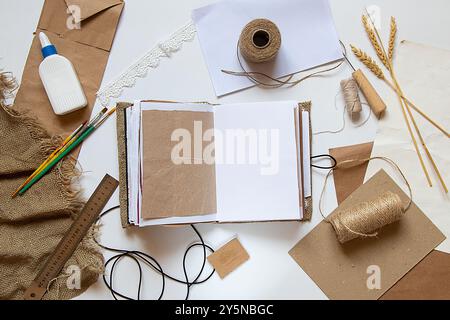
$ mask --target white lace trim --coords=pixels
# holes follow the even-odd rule
[[[194,23],[191,21],[172,35],[171,35],[169,39],[157,45],[123,73],[114,80],[102,88],[97,92],[97,96],[103,106],[107,106],[112,98],[116,98],[120,97],[124,89],[134,86],[138,78],[144,78],[151,68],[158,68],[161,58],[170,58],[172,54],[180,50],[184,42],[192,41],[195,37],[196,31]]]

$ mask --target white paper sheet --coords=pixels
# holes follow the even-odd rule
[[[302,114],[302,136],[301,136],[303,143],[303,155],[308,155],[303,157],[303,177],[304,197],[312,197],[312,188],[311,165],[311,159],[310,126],[310,116],[309,112],[303,111]]]
[[[140,120],[137,115],[140,113],[140,101],[135,101],[133,107],[126,109],[127,124],[126,129],[128,147],[127,148],[127,170],[129,177],[139,177],[139,171],[140,167],[139,160],[139,144]],[[129,221],[133,224],[139,224],[140,218],[138,214],[139,209],[138,205],[139,201],[138,200],[140,196],[139,179],[128,179],[128,198],[129,200],[128,205]]]
[[[253,139],[258,141],[258,160],[241,163],[228,161],[228,156],[229,148],[216,147],[216,158],[217,203],[218,217],[221,222],[241,222],[283,220],[298,220],[302,218],[302,207],[300,207],[300,194],[297,171],[297,155],[294,110],[299,103],[294,101],[272,102],[245,104],[234,104],[218,106],[215,112],[215,129],[221,132],[236,129],[243,130],[248,133],[246,141],[249,146],[253,132]],[[230,142],[230,139],[226,138],[224,144]],[[221,158],[223,163],[218,163]],[[216,138],[216,146],[218,146],[218,142]]]
[[[393,94],[386,100],[388,107],[387,115],[379,122],[379,131],[375,140],[373,156],[382,156],[387,157],[395,161],[403,171],[413,189],[413,200],[447,237],[450,238],[450,198],[444,192],[424,152],[422,154],[434,184],[433,188],[429,187],[406,127],[397,97]],[[406,41],[399,44],[395,65],[398,79],[405,95],[433,119],[448,130],[450,126],[450,115],[448,106],[450,105],[450,51],[430,47]],[[450,140],[414,111],[412,111],[428,147],[447,185],[450,186]],[[369,165],[367,177],[371,177],[375,173],[382,168],[386,169],[386,163],[372,161]],[[450,242],[448,238],[437,249],[450,253]],[[392,177],[397,178],[396,182],[406,190],[403,181],[393,172]]]
[[[236,49],[240,34],[245,25],[252,20],[258,18],[266,18],[274,22],[279,28],[282,35],[282,46],[276,59],[270,63],[245,65],[247,70],[263,72],[276,77],[280,77],[305,70],[343,58],[329,5],[328,0],[226,0],[193,11],[192,16],[195,23],[203,53],[217,96],[223,95],[253,86],[253,82],[244,77],[239,77],[226,74],[220,70],[242,71],[237,60]]]

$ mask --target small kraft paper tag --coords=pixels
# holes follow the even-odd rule
[[[235,270],[249,259],[249,255],[238,239],[236,238],[229,242],[224,246],[214,253],[207,257],[210,264],[214,267],[218,274],[221,279],[223,279]]]

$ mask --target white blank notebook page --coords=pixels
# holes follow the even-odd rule
[[[298,220],[302,218],[302,212],[300,207],[298,178],[297,171],[297,150],[296,146],[294,110],[298,103],[292,102],[277,102],[223,105],[216,108],[215,115],[215,129],[223,134],[223,147],[232,140],[227,136],[227,132],[236,132],[235,128],[246,132],[246,160],[238,162],[239,147],[235,147],[234,163],[230,159],[229,153],[232,148],[223,148],[216,134],[216,182],[218,220],[222,222],[243,222],[273,220]],[[249,152],[250,140],[254,139],[256,133],[258,160],[249,161],[251,154]]]

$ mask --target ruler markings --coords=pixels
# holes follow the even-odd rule
[[[106,205],[118,186],[118,182],[110,176],[106,175],[86,204],[82,211],[69,230],[60,242],[38,275],[27,290],[24,296],[26,300],[41,300],[46,293],[48,284],[57,277],[79,245]]]

